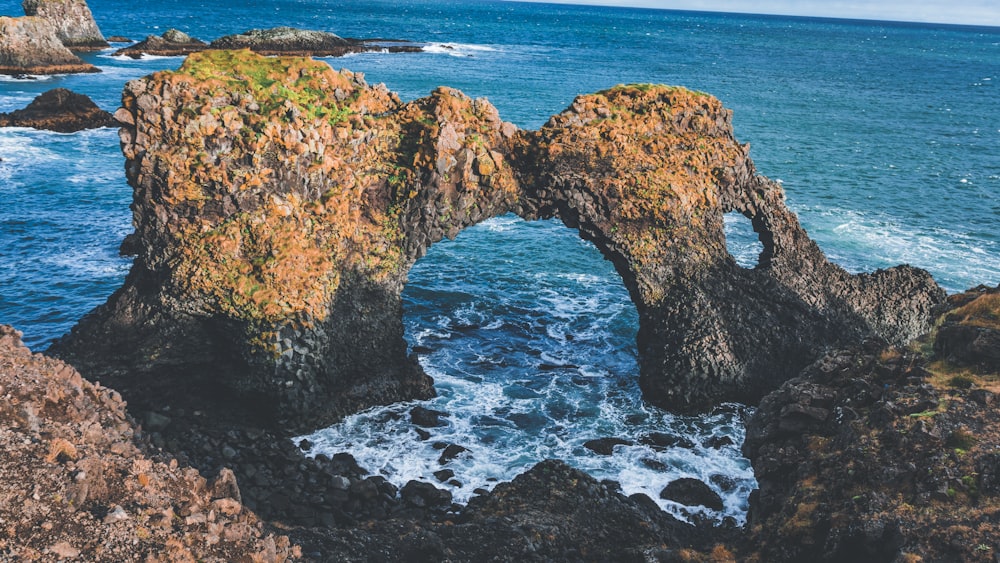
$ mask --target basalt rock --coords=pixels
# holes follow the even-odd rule
[[[61,88],[56,88],[39,95],[24,109],[5,114],[0,113],[0,127],[30,127],[61,132],[73,132],[85,129],[116,126],[120,125],[110,113],[100,109],[89,97]]]
[[[763,399],[748,425],[743,454],[751,460],[760,489],[751,496],[745,560],[763,561],[993,561],[1000,532],[1000,490],[995,485],[997,450],[1000,445],[1000,416],[991,403],[996,387],[996,374],[955,382],[913,349],[897,350],[876,341],[828,354]]]
[[[52,24],[60,41],[67,47],[73,50],[84,51],[90,51],[103,49],[109,46],[99,29],[85,0],[24,0],[22,5],[26,15],[42,17]]]
[[[149,35],[146,39],[135,44],[115,51],[114,56],[127,56],[138,59],[144,54],[160,56],[183,56],[209,48],[208,43],[192,37],[188,34],[175,29],[169,29],[160,36]]]
[[[0,74],[15,75],[31,75],[100,72],[97,68],[83,61],[64,46],[57,36],[55,28],[44,18],[30,16],[15,18],[0,16]]]
[[[937,331],[934,346],[936,354],[940,357],[960,365],[967,366],[980,370],[996,372],[1000,371],[1000,286],[993,288],[981,286],[963,293],[949,296],[947,307],[949,309]]]
[[[269,29],[255,29],[239,34],[225,36],[212,42],[211,49],[249,49],[262,55],[284,55],[330,57],[336,57],[351,53],[384,50],[392,52],[420,52],[423,48],[397,41],[371,41],[343,38],[332,33],[312,30],[304,30],[288,27],[278,27]]]
[[[400,297],[409,267],[433,244],[485,219],[510,212],[532,219],[556,216],[591,242],[615,265],[639,312],[640,384],[648,401],[673,409],[694,410],[722,401],[753,402],[816,358],[826,348],[875,336],[903,343],[929,328],[930,310],[944,295],[927,273],[907,266],[855,276],[828,262],[784,204],[781,186],[757,174],[746,147],[733,138],[730,112],[709,95],[666,86],[621,86],[579,98],[538,131],[523,131],[501,120],[494,106],[445,87],[409,103],[347,71],[335,72],[323,63],[300,58],[263,58],[246,51],[208,51],[190,56],[180,69],[128,83],[118,114],[127,176],[134,189],[135,263],[123,287],[52,349],[88,373],[123,388],[162,378],[209,382],[258,405],[260,413],[306,428],[374,404],[431,396],[432,382],[406,354]],[[722,215],[735,209],[750,219],[764,246],[757,268],[742,269],[726,251]]]

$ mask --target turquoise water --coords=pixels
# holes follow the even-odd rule
[[[365,72],[370,82],[383,82],[407,100],[422,96],[442,84],[491,100],[505,119],[535,129],[581,94],[628,82],[674,83],[714,94],[733,110],[737,138],[749,143],[760,172],[783,182],[790,206],[830,258],[854,272],[907,263],[928,269],[949,292],[1000,279],[1000,29],[917,25],[496,2],[410,1],[262,1],[232,5],[220,1],[136,3],[94,0],[89,3],[104,34],[139,38],[175,27],[207,40],[229,33],[281,24],[332,31],[344,36],[404,38],[426,44],[425,53],[409,55],[370,53],[329,60],[331,66]],[[643,491],[655,497],[665,483],[679,476],[729,475],[733,482],[713,483],[726,500],[726,513],[740,519],[754,478],[735,445],[716,450],[699,444],[713,434],[743,439],[735,407],[698,419],[680,418],[642,405],[636,384],[635,311],[613,270],[594,248],[560,225],[502,217],[463,232],[455,241],[438,244],[414,266],[405,295],[407,337],[436,381],[440,397],[428,405],[452,413],[451,422],[426,443],[414,440],[412,427],[392,417],[410,404],[359,415],[315,438],[322,447],[351,450],[368,467],[400,482],[439,469],[433,441],[458,442],[472,452],[450,464],[462,486],[452,486],[459,499],[544,457],[562,457],[600,477],[620,480],[627,492]],[[0,319],[23,330],[28,344],[41,349],[118,287],[130,264],[116,255],[119,242],[130,230],[129,193],[115,131],[101,130],[67,135],[19,129],[0,130]],[[180,64],[181,58],[118,59],[105,52],[85,55],[104,73],[28,80],[0,79],[0,112],[25,106],[36,94],[59,85],[85,93],[113,112],[125,81]],[[613,436],[636,441],[651,430],[686,435],[698,445],[657,451],[642,445],[619,447],[611,457],[596,456],[581,446],[589,438]],[[755,241],[744,220],[726,221],[736,258],[752,264]],[[20,15],[19,3],[0,3],[1,13]]]

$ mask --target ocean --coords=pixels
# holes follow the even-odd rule
[[[90,6],[103,33],[139,39],[174,27],[206,40],[248,29],[284,25],[330,31],[346,37],[400,38],[426,44],[420,54],[367,53],[326,60],[335,68],[350,68],[412,100],[444,84],[490,100],[505,120],[535,129],[581,94],[623,83],[646,82],[680,85],[714,94],[733,110],[736,137],[749,143],[759,172],[784,183],[788,204],[830,259],[855,273],[905,263],[928,269],[949,293],[1000,279],[1000,29],[505,2],[460,2],[451,0],[355,1],[262,0],[238,4],[216,0],[174,0],[154,3],[90,0]],[[434,471],[452,469],[455,482],[446,485],[460,502],[548,457],[561,458],[599,478],[618,481],[626,493],[642,492],[682,517],[681,506],[657,497],[667,482],[686,475],[706,481],[724,498],[725,510],[707,516],[745,521],[747,496],[755,485],[752,469],[739,452],[747,408],[728,404],[700,417],[683,417],[643,404],[637,385],[636,345],[637,315],[617,274],[590,243],[555,221],[526,222],[509,215],[489,220],[431,248],[414,266],[404,295],[406,337],[427,372],[434,377],[439,397],[421,404],[450,414],[448,426],[435,429],[431,440],[418,441],[405,413],[415,404],[396,405],[365,412],[309,436],[316,452],[350,451],[362,465],[400,485],[413,478],[437,482]],[[109,129],[63,134],[21,129],[0,129],[0,322],[22,329],[27,344],[40,351],[119,287],[131,263],[117,255],[118,244],[131,229],[130,202],[116,131]],[[180,65],[182,58],[116,59],[109,50],[83,56],[103,73],[19,80],[0,76],[0,111],[19,109],[44,90],[64,86],[92,97],[102,108],[115,111],[125,81]],[[727,216],[728,247],[741,263],[753,265],[758,244],[746,220]],[[601,436],[627,440],[608,457],[591,452],[582,443]],[[460,444],[469,450],[446,466],[439,465],[435,442]],[[641,443],[653,431],[683,438],[675,447],[657,448]],[[4,1],[0,14],[21,15],[20,2]]]

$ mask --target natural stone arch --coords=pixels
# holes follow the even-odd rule
[[[309,59],[263,58],[248,52],[211,51],[191,56],[179,71],[159,73],[127,85],[119,118],[128,179],[134,190],[134,234],[125,244],[138,255],[124,286],[54,348],[86,372],[122,388],[133,382],[216,381],[231,392],[259,401],[260,411],[300,427],[315,426],[370,405],[431,395],[431,381],[406,354],[400,297],[409,267],[434,243],[484,219],[512,211],[525,218],[557,217],[592,242],[616,267],[639,312],[640,383],[647,399],[670,408],[692,410],[725,400],[752,401],[795,373],[824,348],[874,335],[903,342],[927,328],[930,308],[943,294],[926,272],[906,267],[854,277],[828,262],[785,206],[780,186],[756,174],[747,149],[733,138],[729,111],[709,95],[663,86],[624,86],[580,98],[538,131],[522,131],[500,119],[494,106],[445,87],[406,105],[382,86],[370,87],[358,76]],[[721,216],[734,209],[750,218],[769,252],[758,269],[740,269],[726,250]]]

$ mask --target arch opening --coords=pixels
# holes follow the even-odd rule
[[[766,265],[765,246],[760,236],[755,230],[752,220],[738,211],[732,211],[724,214],[724,232],[727,250],[739,266],[745,269],[753,269]]]
[[[744,434],[735,408],[722,408],[705,417],[680,417],[643,402],[638,383],[639,371],[636,343],[639,316],[619,274],[594,245],[555,219],[527,221],[511,214],[486,220],[461,232],[454,240],[437,242],[412,267],[403,297],[406,340],[426,372],[434,378],[437,398],[368,410],[309,436],[313,454],[349,451],[363,467],[401,486],[413,478],[450,490],[456,502],[466,502],[476,489],[511,479],[546,458],[560,459],[599,478],[619,481],[625,494],[643,493],[682,518],[681,506],[659,498],[660,490],[679,477],[696,477],[715,489],[726,505],[722,512],[706,512],[707,517],[744,519],[748,494],[755,486],[752,469],[738,451]],[[414,423],[414,407],[432,410],[431,422]]]

